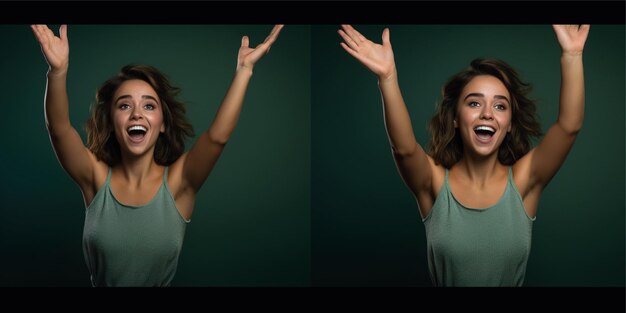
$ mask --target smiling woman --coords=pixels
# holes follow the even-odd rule
[[[79,135],[70,123],[66,85],[69,61],[69,43],[66,25],[62,25],[58,37],[45,25],[31,26],[49,66],[45,105],[46,124],[56,155],[64,170],[78,185],[83,195],[86,212],[83,236],[84,254],[93,286],[169,286],[176,272],[186,227],[190,220],[198,192],[217,162],[237,123],[254,66],[269,50],[281,31],[282,25],[275,26],[268,37],[255,48],[249,47],[249,37],[243,36],[239,50],[235,76],[211,126],[202,134],[188,152],[184,152],[185,138],[194,134],[185,117],[185,106],[175,98],[180,89],[172,86],[164,75],[154,68],[141,65],[126,65],[119,74],[105,82],[97,92],[95,104],[87,124],[88,147],[84,146]]]
[[[540,135],[540,128],[535,117],[535,104],[525,97],[529,90],[528,85],[522,82],[513,69],[502,61],[477,59],[472,62],[469,68],[452,77],[443,87],[442,99],[430,124],[430,151],[426,152],[416,140],[408,111],[401,94],[389,29],[383,29],[382,44],[377,44],[368,39],[350,25],[343,25],[338,32],[343,39],[341,45],[345,51],[364,65],[377,76],[383,103],[385,124],[396,165],[405,183],[415,196],[426,232],[428,266],[432,282],[438,286],[521,286],[524,282],[530,250],[532,229],[541,193],[564,162],[582,126],[584,107],[584,88],[582,56],[590,25],[553,25],[561,50],[562,83],[558,119],[535,148],[531,148],[531,137]]]
[[[92,108],[92,116],[87,120],[86,128],[88,137],[87,146],[99,158],[109,164],[115,164],[120,162],[121,156],[120,142],[125,142],[125,132],[129,135],[129,139],[135,143],[141,143],[145,135],[151,135],[157,141],[152,143],[148,146],[155,145],[154,155],[156,164],[168,165],[180,157],[184,150],[184,140],[194,134],[192,126],[185,117],[186,110],[184,104],[175,98],[180,89],[171,85],[168,79],[155,68],[143,65],[128,65],[123,68],[119,74],[105,82],[97,91],[95,104]],[[158,129],[158,132],[147,133],[151,129]],[[114,131],[115,137],[111,135]]]

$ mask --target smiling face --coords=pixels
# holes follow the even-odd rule
[[[509,92],[505,86],[500,80],[493,76],[487,75],[479,75],[472,79],[463,89],[458,100],[457,111],[457,115],[454,121],[454,126],[458,129],[462,139],[465,153],[474,153],[481,156],[489,156],[498,153],[499,148],[507,134],[511,129],[512,112]]]
[[[129,155],[140,156],[148,153],[153,154],[156,142],[160,133],[165,132],[165,126],[163,120],[163,112],[160,100],[155,91],[148,83],[142,80],[132,79],[134,80],[128,80],[121,84],[114,94],[111,112],[116,139],[120,145],[122,155]]]

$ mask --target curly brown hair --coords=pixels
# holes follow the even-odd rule
[[[91,107],[91,116],[87,121],[85,127],[88,139],[87,146],[98,159],[112,166],[120,162],[121,158],[120,146],[114,134],[113,123],[111,113],[113,97],[118,88],[126,81],[136,79],[144,81],[150,85],[157,93],[162,105],[165,132],[160,134],[157,140],[154,152],[154,159],[157,164],[166,166],[171,164],[183,154],[185,147],[185,138],[194,135],[193,127],[187,120],[185,114],[186,110],[184,104],[175,98],[180,92],[180,88],[172,86],[167,77],[154,67],[143,65],[132,65],[123,66],[119,73],[102,84],[96,93],[96,101]]]
[[[429,130],[432,135],[429,145],[429,155],[438,163],[449,169],[463,157],[463,144],[458,131],[452,124],[457,114],[457,105],[463,88],[475,77],[481,75],[488,75],[496,77],[504,84],[511,96],[512,118],[512,125],[511,132],[507,134],[498,151],[498,160],[505,165],[512,165],[520,158],[530,151],[532,145],[531,138],[541,136],[541,128],[536,116],[536,102],[527,98],[532,85],[521,81],[516,71],[503,61],[494,59],[474,59],[469,67],[450,78],[442,88],[442,100],[438,103],[435,115],[431,119],[429,123]]]

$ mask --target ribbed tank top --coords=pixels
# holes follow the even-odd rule
[[[166,166],[161,186],[157,193],[149,203],[141,206],[131,206],[120,203],[114,196],[110,188],[111,172],[110,167],[105,183],[96,194],[92,202],[86,210],[83,238],[83,250],[93,286],[169,286],[175,274],[187,223],[180,214],[167,184],[168,169]]]
[[[503,194],[495,205],[482,209],[468,208],[464,206],[454,197],[449,186],[447,168],[443,185],[428,216],[424,219],[427,241],[427,257],[431,279],[436,286],[522,286],[531,247],[532,220],[527,214],[524,208],[522,199],[513,181],[512,170],[509,166],[507,185]]]

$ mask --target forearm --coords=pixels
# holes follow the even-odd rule
[[[389,79],[379,80],[379,87],[381,92],[384,110],[384,117],[385,125],[393,152],[399,155],[410,155],[416,150],[416,140],[414,136],[413,130],[409,114],[402,96],[398,83],[397,74],[393,74]]]
[[[560,127],[568,133],[575,134],[581,129],[584,116],[584,79],[582,53],[572,54],[564,53],[561,57],[561,79],[560,102],[558,121],[557,122]]]
[[[214,143],[225,144],[234,130],[238,121],[249,82],[252,75],[252,70],[248,68],[243,67],[237,70],[234,78],[223,100],[212,124],[208,130],[209,137]]]
[[[66,131],[71,128],[69,116],[69,108],[67,92],[67,85],[66,72],[58,73],[51,71],[49,71],[47,75],[47,82],[45,100],[45,120],[47,129],[51,135],[57,135]]]

